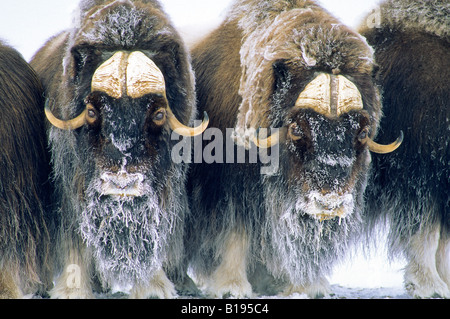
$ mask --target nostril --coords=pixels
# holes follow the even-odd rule
[[[108,159],[108,162],[110,162],[111,166],[115,166],[120,165],[124,156],[124,153],[115,146],[110,140],[105,141],[105,142],[102,150],[104,154],[104,157]]]
[[[110,172],[113,173],[117,174],[120,170],[120,167],[117,165],[113,165],[115,166],[110,166],[109,169]]]
[[[133,174],[137,172],[137,167],[135,166],[130,166],[126,168],[126,171],[131,174]]]

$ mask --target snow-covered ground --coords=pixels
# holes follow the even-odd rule
[[[392,260],[388,257],[384,234],[381,230],[376,238],[377,247],[371,246],[365,248],[357,247],[352,250],[348,259],[336,267],[333,273],[328,279],[331,286],[331,294],[324,299],[413,299],[407,293],[403,285],[403,269],[407,263],[401,258]],[[308,299],[307,294],[300,294],[296,293],[288,296],[276,295],[278,296],[254,296],[255,299]],[[98,295],[99,298],[127,298],[119,288],[110,295]],[[196,299],[196,298],[181,295],[178,299]]]
[[[0,39],[5,40],[20,51],[26,60],[30,60],[33,55],[44,43],[48,38],[71,25],[72,19],[72,13],[80,0],[16,0],[3,3],[0,13]],[[402,268],[405,264],[403,260],[395,260],[390,264],[382,244],[377,250],[371,251],[370,257],[366,257],[361,253],[357,253],[346,262],[336,268],[330,279],[333,294],[330,298],[409,298],[403,287],[403,275]],[[191,42],[193,33],[197,37],[216,24],[223,18],[231,0],[161,0],[164,6],[176,25],[184,36]],[[378,0],[319,0],[323,5],[334,14],[341,18],[344,23],[354,27],[359,24],[363,16],[372,10]],[[295,295],[290,297],[304,298],[305,296]]]
[[[405,261],[401,259],[395,260],[391,262],[389,261],[384,247],[379,247],[370,252],[371,256],[367,257],[363,253],[355,254],[354,258],[350,258],[344,263],[336,268],[330,279],[330,283],[332,286],[333,298],[364,299],[392,298],[399,299],[410,298],[403,286],[403,269],[405,265]]]

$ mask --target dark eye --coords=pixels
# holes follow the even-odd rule
[[[299,127],[297,123],[292,123],[289,127],[288,134],[291,139],[295,141],[301,139],[304,135],[302,130],[300,126]]]
[[[88,110],[88,117],[93,118],[97,117],[96,116],[96,112],[93,110]]]
[[[157,121],[162,121],[164,119],[165,115],[163,112],[159,112],[154,116],[154,120]]]
[[[94,124],[98,119],[98,113],[97,111],[92,104],[88,104],[86,108],[87,113],[86,114],[86,119],[89,124]]]
[[[155,124],[159,125],[160,126],[164,124],[166,119],[166,110],[164,109],[160,109],[154,113],[152,118]]]
[[[359,133],[358,138],[358,139],[360,142],[364,142],[369,136],[369,128],[365,128]]]

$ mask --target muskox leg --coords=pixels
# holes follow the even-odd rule
[[[249,249],[249,245],[248,236],[244,230],[238,230],[230,233],[230,234],[224,244],[222,253],[221,254],[221,263],[212,275],[208,284],[208,292],[212,295],[219,298],[227,296],[234,298],[241,298],[250,297],[252,294],[252,289],[247,277],[247,257]]]
[[[151,298],[160,299],[172,299],[178,296],[174,285],[167,277],[165,272],[162,269],[158,271],[150,281],[148,285],[136,284],[133,288],[130,294],[130,299],[153,299]]]
[[[445,227],[442,227],[441,232],[436,258],[437,270],[442,280],[447,284],[447,288],[448,288],[450,292],[450,235]]]
[[[3,270],[0,270],[0,299],[17,299],[22,298],[22,293],[17,282],[15,274],[12,274],[11,272]]]
[[[438,271],[438,265],[442,268],[441,253],[439,248],[440,238],[440,226],[438,222],[429,227],[426,227],[412,236],[406,250],[407,265],[405,269],[405,287],[410,295],[417,298],[426,298],[438,296],[450,298],[450,293],[446,283],[441,278]]]
[[[54,287],[50,292],[50,296],[55,299],[89,299],[93,298],[92,287],[93,274],[91,260],[91,255],[87,250],[84,244],[80,241],[65,238],[66,251],[64,258],[64,266],[63,271],[57,279]]]

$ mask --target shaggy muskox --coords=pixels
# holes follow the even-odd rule
[[[44,122],[42,87],[34,71],[16,50],[0,43],[0,138],[1,142],[0,151],[0,298],[18,298],[25,294],[40,292],[44,292],[51,280],[48,276],[49,233],[47,228],[46,203],[50,193],[48,180],[49,168],[49,157],[46,147],[46,140]]]
[[[450,298],[450,214],[449,171],[450,111],[449,103],[450,99],[449,79],[450,75],[450,7],[448,1],[433,1],[402,0],[398,1],[385,1],[375,12],[379,17],[381,24],[378,28],[361,27],[361,31],[375,50],[375,56],[380,68],[380,77],[383,89],[384,118],[380,121],[380,141],[386,141],[393,137],[400,128],[405,134],[405,143],[398,151],[386,157],[374,156],[374,176],[368,192],[368,204],[369,218],[374,225],[379,218],[389,221],[390,227],[388,242],[392,255],[403,255],[407,261],[404,278],[405,288],[414,297],[430,297],[435,295]]]
[[[400,144],[400,140],[391,145],[379,145],[373,141],[381,114],[380,96],[374,81],[374,64],[371,49],[360,35],[345,26],[313,1],[245,0],[235,2],[223,24],[194,47],[192,55],[197,84],[198,109],[210,115],[210,126],[219,128],[225,134],[226,128],[235,128],[232,139],[249,150],[247,156],[259,145],[259,152],[268,152],[273,159],[279,156],[279,171],[265,174],[263,160],[256,163],[199,163],[193,165],[189,184],[192,214],[189,219],[187,235],[188,253],[191,270],[213,296],[251,297],[253,291],[267,293],[273,286],[261,288],[263,273],[267,271],[275,279],[276,293],[281,289],[286,293],[305,292],[312,296],[327,294],[328,290],[326,276],[336,261],[343,257],[353,238],[360,230],[364,191],[371,159],[370,152],[390,153]],[[266,128],[277,128],[270,137],[262,134]]]
[[[93,288],[107,289],[115,285],[131,288],[130,298],[160,297],[166,299],[176,295],[174,285],[167,277],[183,259],[183,235],[184,217],[188,208],[185,184],[186,164],[174,164],[171,158],[171,150],[176,140],[171,138],[172,130],[189,137],[197,134],[196,128],[190,128],[180,123],[189,123],[195,115],[194,79],[188,54],[178,34],[158,3],[154,1],[115,1],[88,0],[80,2],[80,17],[73,29],[56,35],[37,53],[32,62],[45,88],[47,118],[51,124],[48,130],[57,198],[57,213],[60,219],[58,227],[59,276],[51,293],[54,298],[85,298],[93,296]],[[207,122],[197,130],[202,131]]]

